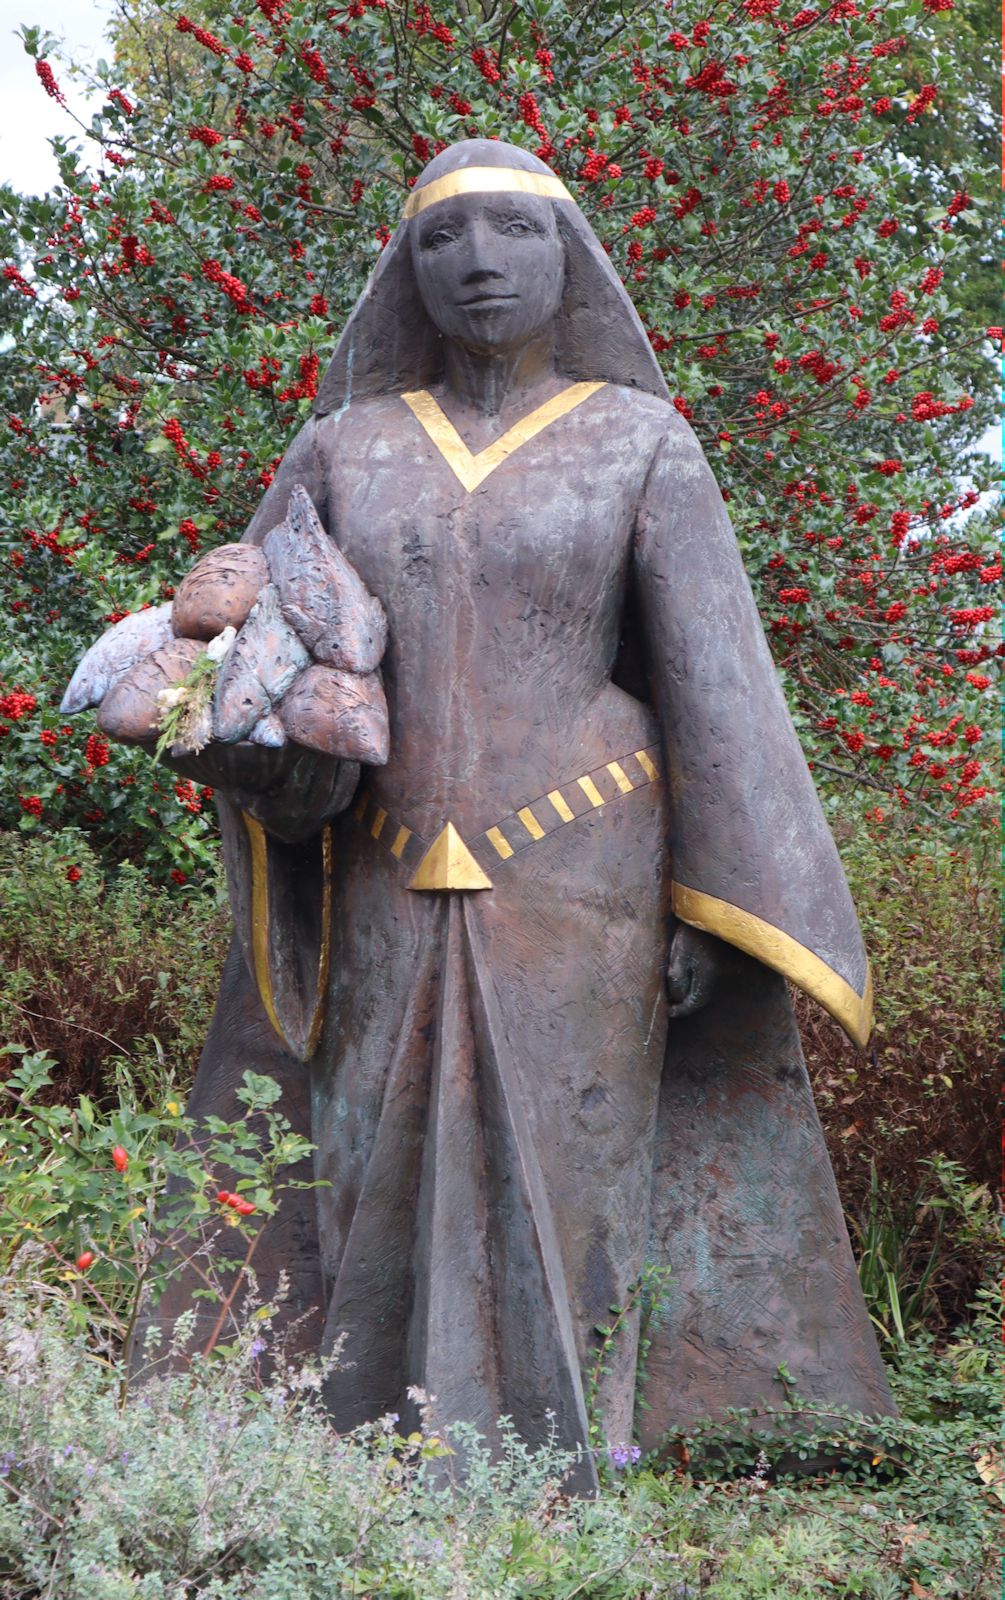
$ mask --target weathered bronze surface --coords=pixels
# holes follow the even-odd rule
[[[265,1293],[292,1267],[286,1319],[309,1312],[300,1337],[324,1349],[346,1341],[327,1396],[340,1427],[406,1408],[409,1384],[435,1395],[438,1417],[491,1427],[505,1412],[528,1439],[587,1444],[585,1381],[612,1306],[626,1306],[648,1261],[670,1267],[669,1308],[651,1343],[643,1412],[636,1414],[637,1308],[628,1316],[600,1393],[601,1427],[609,1442],[645,1441],[734,1405],[781,1401],[780,1365],[805,1397],[879,1413],[892,1409],[812,1100],[784,979],[803,985],[862,1044],[868,1032],[868,965],[843,873],[785,706],[722,500],[695,439],[670,402],[642,326],[581,211],[537,159],[500,142],[469,141],[441,154],[422,176],[336,351],[312,417],[289,449],[245,539],[284,552],[283,614],[314,654],[372,674],[377,639],[389,734],[384,765],[322,728],[305,750],[282,698],[272,713],[289,737],[281,750],[212,743],[185,768],[218,786],[236,933],[191,1109],[225,1115],[245,1065],[278,1077],[289,1116],[316,1144],[317,1197],[291,1196],[257,1252]],[[292,495],[306,492],[332,546],[298,568]],[[344,563],[353,607],[344,659],[338,596],[317,575],[330,560]],[[170,1321],[187,1299],[181,1282],[157,1313]],[[575,1481],[585,1491],[597,1480],[587,1455]]]

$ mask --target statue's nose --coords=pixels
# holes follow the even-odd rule
[[[504,278],[498,259],[498,245],[495,235],[479,221],[468,230],[466,242],[467,246],[464,274],[462,280],[463,286],[474,286],[488,280]]]

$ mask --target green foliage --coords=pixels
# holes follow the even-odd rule
[[[1000,918],[997,859],[990,838],[955,850],[935,834],[920,845],[895,824],[870,825],[852,812],[838,820],[839,841],[872,964],[876,1011],[875,1031],[867,1053],[856,1051],[821,1010],[799,997],[797,1011],[815,1093],[846,1213],[874,1269],[892,1270],[900,1297],[916,1301],[929,1257],[936,1255],[923,1292],[924,1318],[932,1326],[955,1324],[987,1269],[991,1249],[986,1232],[966,1222],[967,1194],[985,1196],[997,1186],[999,1158],[994,1137],[999,1092]],[[883,1324],[895,1330],[893,1296],[877,1284],[874,1302]],[[939,1222],[948,1199],[954,1208],[954,1227],[940,1233]]]
[[[971,47],[987,0],[960,0],[952,16],[931,0],[888,0],[866,9],[844,0],[821,12],[789,0],[748,0],[738,8],[681,0],[671,15],[650,4],[426,6],[363,0],[332,16],[301,0],[235,17],[216,0],[196,0],[183,16],[165,0],[133,0],[116,26],[116,58],[97,69],[101,105],[90,126],[57,142],[62,179],[50,196],[3,198],[0,232],[9,255],[1,314],[11,337],[0,481],[7,508],[1,603],[15,620],[0,661],[8,826],[81,824],[113,850],[187,873],[205,868],[202,799],[128,752],[88,751],[87,729],[64,734],[54,708],[77,655],[110,618],[168,596],[198,550],[239,535],[316,391],[320,369],[424,161],[445,143],[469,135],[503,136],[540,153],[584,206],[634,299],[679,407],[692,419],[724,488],[801,737],[834,795],[877,786],[885,803],[951,831],[984,814],[989,782],[981,749],[997,639],[988,591],[996,576],[996,518],[973,509],[991,470],[972,450],[993,412],[996,378],[976,299],[958,291],[976,247],[995,250],[982,216],[995,190],[984,127],[984,57]],[[25,29],[47,92],[59,94],[43,31]]]
[[[269,1322],[255,1313],[226,1353],[146,1383],[122,1402],[116,1364],[96,1361],[57,1303],[46,1307],[7,1280],[8,1304],[0,1338],[0,1598],[51,1594],[72,1600],[344,1600],[380,1595],[405,1600],[657,1600],[809,1600],[823,1594],[879,1600],[991,1600],[996,1521],[987,1485],[999,1407],[993,1366],[997,1332],[990,1300],[969,1334],[938,1355],[921,1340],[896,1380],[905,1419],[887,1422],[787,1409],[781,1416],[790,1453],[843,1450],[856,1464],[797,1480],[780,1472],[777,1428],[741,1448],[735,1437],[761,1420],[747,1415],[690,1437],[691,1448],[717,1446],[719,1467],[629,1474],[593,1502],[570,1502],[561,1491],[568,1458],[552,1448],[528,1452],[504,1421],[490,1447],[463,1426],[446,1436],[435,1427],[435,1407],[419,1395],[420,1426],[404,1435],[393,1416],[342,1436],[333,1430],[318,1399],[324,1368],[279,1360],[273,1377],[263,1378],[259,1353]]]
[[[50,837],[0,833],[0,951],[5,975],[0,1000],[0,1045],[16,1045],[54,1058],[54,1092],[69,1103],[81,1089],[99,1100],[114,1090],[114,1063],[128,1064],[134,1081],[154,1097],[178,1073],[183,1093],[205,1037],[227,940],[229,917],[222,886],[216,876],[181,899],[165,888],[156,888],[139,868],[126,863],[116,869],[108,868],[82,833],[68,830]],[[0,1078],[5,1069],[0,1047]]]
[[[284,1172],[308,1155],[311,1148],[272,1107],[279,1092],[274,1082],[246,1070],[237,1097],[245,1111],[234,1124],[213,1117],[201,1128],[184,1115],[179,1099],[171,1097],[155,1108],[143,1106],[127,1073],[121,1076],[117,1105],[104,1111],[83,1095],[74,1106],[46,1104],[42,1096],[51,1083],[51,1060],[26,1052],[0,1089],[0,1190],[0,1265],[29,1262],[36,1286],[43,1290],[70,1283],[75,1291],[64,1299],[69,1327],[88,1333],[105,1353],[122,1350],[123,1376],[131,1359],[133,1333],[142,1308],[156,1303],[169,1278],[186,1266],[199,1268],[202,1294],[221,1307],[206,1352],[207,1356],[226,1328],[235,1298],[250,1271],[263,1220],[274,1213],[282,1188],[310,1186]],[[212,1251],[212,1243],[229,1227],[238,1235],[233,1256]]]
[[[859,1276],[869,1313],[886,1344],[897,1350],[905,1343],[908,1328],[913,1334],[926,1324],[937,1327],[944,1318],[938,1295],[946,1274],[951,1274],[949,1290],[958,1295],[960,1257],[973,1259],[981,1268],[990,1268],[999,1242],[999,1231],[989,1188],[969,1183],[959,1164],[937,1158],[919,1163],[926,1177],[904,1209],[879,1184],[875,1161],[871,1164],[869,1188],[862,1216],[850,1219],[857,1246]]]

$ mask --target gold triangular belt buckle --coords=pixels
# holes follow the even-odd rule
[[[410,890],[424,891],[441,890],[484,890],[493,888],[492,882],[479,865],[452,822],[448,821],[424,854],[408,886]]]

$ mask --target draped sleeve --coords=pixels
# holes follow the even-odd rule
[[[672,415],[648,471],[635,532],[633,575],[642,622],[648,672],[660,720],[670,801],[673,910],[678,919],[724,940],[787,978],[827,1009],[854,1042],[864,1047],[871,1029],[871,990],[867,956],[842,866],[793,726],[721,494],[696,439],[683,420]]]

